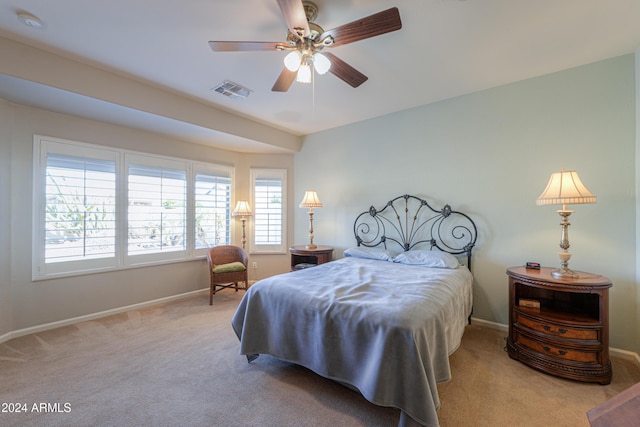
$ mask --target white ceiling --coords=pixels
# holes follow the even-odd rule
[[[282,68],[283,52],[211,52],[208,40],[285,41],[287,27],[275,0],[117,0],[99,1],[77,0],[0,0],[0,36],[17,41],[104,69],[240,115],[295,135],[304,135],[516,81],[541,75],[633,52],[640,46],[640,0],[366,0],[316,0],[319,10],[316,22],[327,30],[394,6],[399,8],[403,26],[401,30],[336,48],[330,51],[369,77],[363,85],[354,89],[330,73],[316,78],[314,85],[295,83],[286,94],[270,91]],[[38,105],[25,81],[0,75],[0,96],[14,102]],[[169,134],[205,133],[184,138],[215,138],[216,130],[199,128],[171,119],[156,117]],[[231,80],[252,89],[253,93],[246,99],[230,99],[210,90],[224,80]],[[99,114],[108,104],[82,97],[74,94],[72,101],[81,115]],[[15,11],[26,11],[38,17],[45,25],[42,29],[29,28],[18,21]],[[54,109],[65,104],[52,102],[42,108]],[[72,106],[62,112],[74,113]]]

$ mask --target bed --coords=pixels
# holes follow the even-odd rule
[[[438,426],[437,411],[440,405],[436,384],[451,379],[449,357],[459,346],[472,310],[471,252],[476,243],[477,229],[470,217],[447,206],[436,210],[424,199],[409,194],[390,199],[380,210],[372,206],[357,216],[353,227],[355,245],[345,250],[345,257],[331,262],[261,280],[251,286],[242,299],[232,320],[232,327],[240,341],[240,353],[252,362],[260,355],[267,355],[303,366],[322,376],[339,382],[358,391],[373,404],[400,409],[399,426]]]

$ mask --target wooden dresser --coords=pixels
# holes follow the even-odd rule
[[[612,284],[608,279],[602,276],[578,271],[579,277],[574,279],[557,279],[550,274],[553,269],[544,267],[538,270],[521,267],[511,267],[506,271],[509,278],[509,335],[507,341],[507,349],[510,357],[547,373],[574,380],[607,384],[611,382],[612,370],[609,355],[608,291]]]
[[[331,261],[332,259],[333,248],[328,246],[317,246],[316,248],[310,249],[305,246],[293,246],[289,248],[291,256],[291,271],[299,270],[305,268],[316,266]]]

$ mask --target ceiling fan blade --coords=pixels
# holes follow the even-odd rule
[[[297,71],[290,71],[285,67],[279,76],[277,80],[272,88],[272,91],[279,92],[284,92],[288,91],[293,82],[296,78],[297,74]]]
[[[288,27],[291,32],[300,36],[301,37],[305,37],[309,36],[310,32],[309,26],[304,8],[301,0],[278,0],[278,4],[284,17]]]
[[[280,47],[287,47],[287,44],[279,42],[256,42],[234,41],[209,41],[209,45],[212,50],[216,52],[251,51],[276,51]]]
[[[331,62],[330,72],[351,86],[356,88],[369,79],[369,78],[339,58],[332,54],[327,52],[322,52]]]
[[[321,40],[328,36],[332,36],[335,42],[330,46],[339,46],[401,29],[402,25],[398,8],[394,7],[386,10],[335,28],[324,32],[320,37]]]

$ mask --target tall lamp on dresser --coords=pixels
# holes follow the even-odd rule
[[[569,216],[575,211],[567,209],[567,205],[572,204],[581,204],[596,203],[596,198],[583,184],[575,170],[566,171],[563,167],[561,172],[553,173],[551,176],[545,189],[536,201],[536,205],[562,205],[562,209],[557,211],[562,218],[561,227],[561,235],[560,246],[562,251],[558,253],[561,260],[561,268],[552,271],[552,275],[556,278],[568,278],[577,277],[578,275],[567,267],[572,254],[567,250],[570,247],[568,234]]]
[[[298,206],[301,208],[309,208],[309,237],[310,243],[305,247],[308,249],[316,249],[317,247],[313,241],[314,237],[313,232],[313,208],[318,208],[323,206],[318,197],[316,191],[312,190],[306,191],[303,199]]]
[[[507,341],[507,348],[509,356],[530,366],[550,374],[574,380],[607,384],[611,381],[612,371],[609,354],[608,292],[612,284],[610,280],[597,274],[569,270],[568,265],[569,258],[568,217],[574,211],[566,209],[568,204],[596,203],[596,199],[582,183],[576,171],[563,171],[552,174],[546,188],[536,201],[537,205],[560,204],[563,208],[557,211],[562,219],[562,230],[559,256],[561,260],[561,269],[538,266],[512,267],[507,270],[509,281],[509,335]]]

